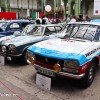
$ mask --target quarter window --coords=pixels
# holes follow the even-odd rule
[[[20,25],[18,23],[14,23],[10,25],[10,28],[11,30],[16,29],[20,29]]]
[[[62,28],[60,27],[55,27],[56,29],[56,31],[61,31]]]

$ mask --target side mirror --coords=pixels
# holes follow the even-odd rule
[[[20,31],[16,31],[15,30],[14,35],[17,36],[21,35],[21,32]]]

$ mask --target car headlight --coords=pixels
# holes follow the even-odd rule
[[[2,46],[2,52],[6,52],[6,46]]]
[[[32,66],[35,62],[35,56],[33,52],[32,54],[32,52],[27,50],[26,54],[27,56],[27,62],[28,64],[32,64]]]
[[[12,53],[14,53],[16,49],[16,46],[12,44],[8,45],[8,50]]]
[[[64,63],[64,67],[72,68],[77,69],[79,69],[79,65],[78,61],[74,60],[65,60]]]

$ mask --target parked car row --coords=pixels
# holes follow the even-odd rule
[[[9,37],[11,38],[7,38],[7,39],[2,41],[0,45],[0,54],[11,60],[15,59],[16,58],[22,58],[21,60],[25,63],[27,63],[26,58],[26,51],[29,46],[35,43],[40,41],[45,40],[52,38],[57,37],[57,33],[62,30],[62,26],[60,25],[54,24],[56,25],[52,24],[42,25],[33,24],[29,24],[31,25],[27,25],[24,30],[20,33],[18,32],[14,33],[14,36]],[[58,36],[60,36],[59,33]]]
[[[27,20],[8,20],[6,21],[0,21],[0,38],[5,36],[14,35],[12,34],[16,31],[20,31],[21,32],[28,24],[32,24],[33,23]]]
[[[8,58],[12,60],[16,58],[21,58],[21,60],[25,63],[32,64],[37,71],[39,73],[46,76],[47,77],[51,77],[62,76],[68,78],[76,79],[80,80],[81,86],[86,88],[90,86],[93,82],[96,70],[100,62],[100,25],[99,23],[87,22],[76,22],[72,23],[68,23],[64,29],[61,24],[44,24],[46,25],[38,24],[40,25],[33,24],[27,25],[24,30],[20,33],[21,32],[15,32],[12,36],[2,40],[0,43],[0,54],[6,58]]]

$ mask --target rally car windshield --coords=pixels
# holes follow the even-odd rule
[[[37,36],[41,36],[43,31],[43,27],[40,26],[30,25],[28,26],[23,30],[21,35],[28,35]]]
[[[70,38],[77,38],[90,40],[90,41],[94,40],[97,32],[98,26],[94,25],[86,25],[80,24],[82,25],[76,24],[77,25],[70,24],[67,28],[67,30],[66,30]]]

